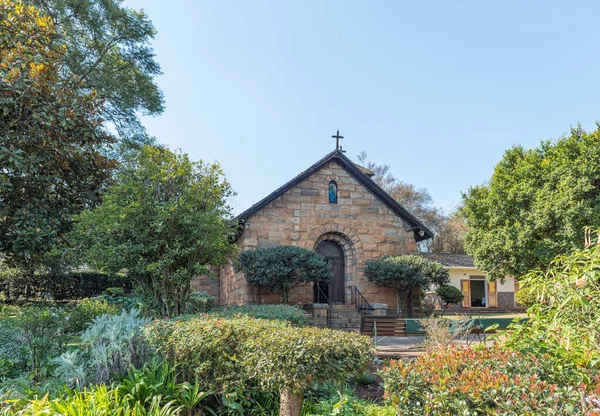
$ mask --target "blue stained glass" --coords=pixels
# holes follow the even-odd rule
[[[329,186],[329,203],[333,204],[337,204],[337,183],[334,181],[330,181]]]

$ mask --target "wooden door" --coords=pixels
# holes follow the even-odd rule
[[[324,241],[319,243],[315,251],[327,260],[332,278],[328,285],[321,288],[326,290],[326,295],[331,303],[340,304],[345,304],[345,289],[344,285],[345,281],[345,265],[343,252],[340,246],[334,242]]]
[[[497,293],[497,283],[496,281],[492,281],[488,283],[488,302],[487,306],[490,307],[497,308],[498,306]]]
[[[466,279],[465,280],[461,280],[461,290],[464,296],[462,303],[462,307],[470,308],[471,306],[471,301],[470,284],[470,280]]]

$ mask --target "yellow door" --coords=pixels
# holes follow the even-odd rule
[[[496,281],[492,281],[488,283],[488,298],[489,296],[488,305],[486,306],[495,308],[498,307],[497,292],[497,283]]]
[[[464,296],[462,303],[462,307],[468,308],[471,307],[470,283],[470,280],[461,280],[461,290]]]

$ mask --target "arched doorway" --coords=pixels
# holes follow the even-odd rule
[[[345,267],[344,254],[342,249],[337,243],[329,241],[322,241],[317,246],[315,251],[326,259],[333,279],[328,284],[320,285],[321,292],[315,286],[314,295],[314,299],[315,303],[324,303],[323,294],[325,294],[331,303],[340,304],[345,304],[344,284],[345,278]]]

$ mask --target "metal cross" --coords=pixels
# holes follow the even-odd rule
[[[340,150],[339,141],[339,140],[344,138],[344,136],[340,136],[339,131],[338,129],[336,135],[332,135],[331,137],[336,139],[336,150]]]

